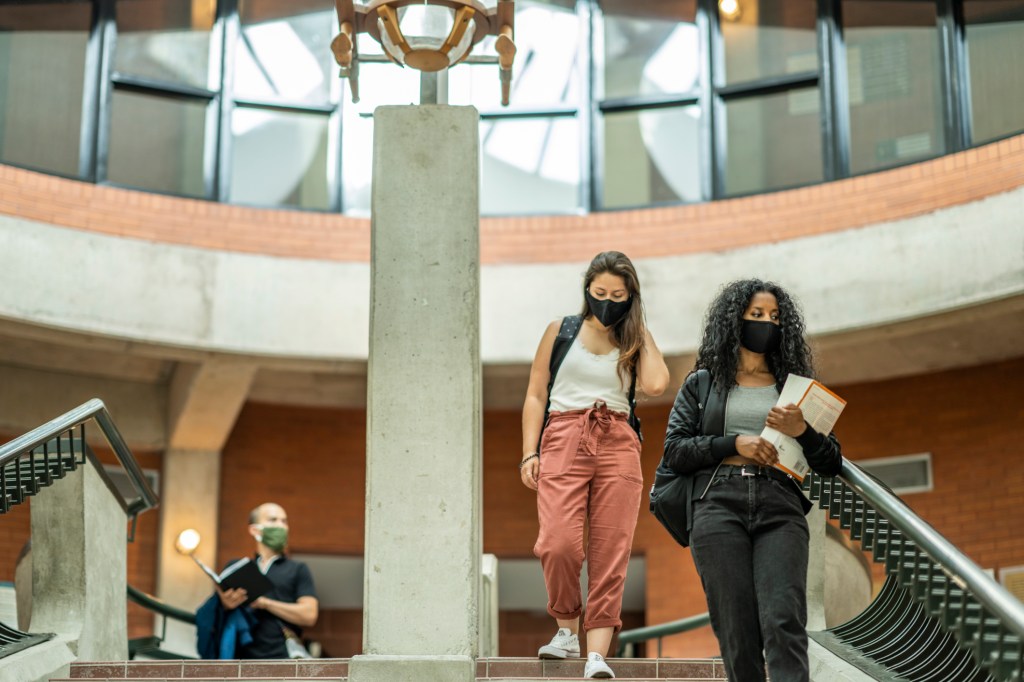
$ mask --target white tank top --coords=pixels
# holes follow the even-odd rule
[[[609,410],[629,414],[628,386],[623,386],[617,370],[619,352],[617,348],[604,355],[596,355],[589,352],[578,337],[573,342],[557,372],[551,391],[550,411],[565,411],[592,408],[597,400],[605,402]]]

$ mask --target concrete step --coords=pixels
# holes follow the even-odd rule
[[[143,680],[150,682],[174,682],[188,680],[225,680],[259,680],[263,682],[292,682],[306,680],[320,682],[346,682],[348,673],[348,659],[316,659],[293,661],[145,661],[72,663],[70,681],[85,680],[120,682]],[[618,678],[634,682],[725,681],[724,670],[719,659],[609,659],[609,663]],[[584,664],[582,659],[562,661],[544,661],[533,658],[484,658],[477,661],[477,680],[481,682],[504,682],[582,679]]]

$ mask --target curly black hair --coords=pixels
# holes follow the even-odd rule
[[[766,357],[768,367],[781,387],[789,373],[814,378],[815,374],[812,352],[805,338],[805,327],[800,309],[796,301],[776,283],[757,279],[745,279],[726,284],[708,308],[704,321],[704,330],[693,371],[707,369],[723,389],[735,386],[739,356],[741,327],[744,314],[754,295],[764,291],[775,296],[779,307],[779,319],[782,332],[782,339],[779,349]]]

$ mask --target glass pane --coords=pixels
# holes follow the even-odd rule
[[[604,119],[603,208],[612,208],[672,202],[691,202],[701,200],[700,121],[700,108],[696,106],[646,110],[606,114]]]
[[[816,33],[816,2],[812,0],[722,0],[718,5],[725,50],[725,82],[729,84],[810,71],[815,73],[818,68]]]
[[[539,108],[578,104],[579,70],[576,63],[579,35],[578,19],[572,7],[535,0],[519,0],[516,4],[516,54],[509,105],[516,107]],[[455,105],[475,105],[481,110],[500,110],[500,84],[498,67],[494,65],[463,65],[455,66],[449,73],[449,103]],[[473,55],[494,56],[493,39],[487,38],[474,48]]]
[[[819,88],[804,88],[776,94],[737,100],[726,103],[726,132],[727,136],[725,194],[732,195],[768,191],[823,181]]]
[[[482,153],[481,180],[481,212],[488,215],[576,213],[579,205],[580,159],[579,128],[576,118],[532,118],[528,119],[501,119],[480,121],[480,142]]]
[[[219,74],[210,74],[209,56],[210,34],[215,20],[216,0],[194,0],[188,3],[177,0],[117,0],[116,11],[118,34],[116,44],[115,69],[119,73],[205,88],[218,89]]]
[[[684,93],[697,89],[701,68],[700,40],[696,24],[696,0],[602,0],[603,28],[596,37],[593,55],[600,63],[595,66],[595,97],[606,99],[651,96],[666,93]]]
[[[850,156],[852,173],[857,174],[939,155],[945,152],[943,111],[941,88],[941,67],[935,5],[931,3],[908,1],[844,0],[842,9],[847,49],[847,71],[849,87],[851,142]]]
[[[578,124],[575,118],[538,118],[534,119],[496,119],[480,121],[480,142],[482,153],[481,180],[481,212],[488,215],[576,213],[579,205],[579,177],[580,153]],[[371,201],[373,119],[352,115],[345,118],[343,126],[343,188],[346,214],[369,216]]]
[[[292,103],[323,104],[336,100],[339,91],[337,71],[330,45],[337,32],[337,17],[333,0],[304,0],[294,3],[277,0],[240,0],[239,11],[242,29],[235,56],[235,93],[240,97],[265,100],[280,100]]]
[[[964,4],[968,53],[972,110],[972,140],[977,144],[1024,130],[1024,0],[967,0]]]
[[[204,196],[203,166],[207,102],[199,100],[185,100],[126,92],[115,90],[113,94],[107,179],[114,183],[149,190],[189,196]]]
[[[328,185],[328,141],[329,119],[326,115],[287,113],[260,109],[238,108],[233,112],[232,127],[233,136],[230,189],[230,202],[266,206],[286,206],[325,210],[330,209]]]
[[[0,5],[0,161],[76,177],[79,172],[79,154],[85,57],[91,13],[89,2],[57,3],[40,2],[20,5]]]

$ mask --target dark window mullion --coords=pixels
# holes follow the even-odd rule
[[[702,51],[705,57],[702,67],[701,85],[702,89],[701,105],[702,149],[706,151],[702,158],[707,159],[702,175],[705,197],[709,201],[724,196],[725,180],[725,163],[726,145],[724,119],[724,104],[718,94],[719,83],[725,81],[722,77],[725,71],[724,56],[724,43],[722,35],[717,0],[698,0],[697,21],[704,49]]]
[[[818,7],[818,38],[821,67],[820,98],[822,105],[822,126],[825,181],[849,177],[849,113],[848,84],[841,18],[841,0],[822,0]]]
[[[700,97],[700,93],[692,92],[678,95],[661,95],[650,97],[641,97],[621,98],[603,101],[598,104],[599,110],[604,113],[617,112],[623,112],[687,106],[698,104]]]
[[[231,157],[233,145],[232,130],[232,120],[234,105],[234,96],[235,49],[241,29],[238,13],[238,0],[219,0],[217,14],[221,43],[221,88],[218,102],[215,168],[212,195],[216,201],[225,202],[229,200],[231,165]]]
[[[805,72],[801,73],[761,79],[717,88],[716,93],[724,100],[740,99],[755,96],[776,94],[798,89],[818,86],[820,78],[818,72]]]
[[[938,30],[941,43],[942,87],[944,118],[944,126],[947,153],[963,150],[970,145],[970,106],[962,0],[938,0],[937,14]]]
[[[585,212],[593,212],[603,205],[603,171],[604,147],[602,135],[603,123],[598,111],[598,106],[595,96],[594,34],[597,23],[603,16],[597,0],[577,0],[576,7],[579,15],[580,29],[585,37],[579,44],[577,55],[580,83],[579,113],[580,165],[579,206]]]
[[[93,5],[93,19],[87,46],[86,63],[84,78],[83,101],[79,162],[79,175],[88,182],[103,182],[106,178],[110,131],[110,123],[112,91],[110,78],[116,41],[115,9],[114,0],[96,0]]]
[[[115,72],[111,77],[111,83],[116,90],[148,95],[152,95],[191,101],[200,100],[211,101],[215,99],[217,95],[215,91],[183,85],[126,75]]]

